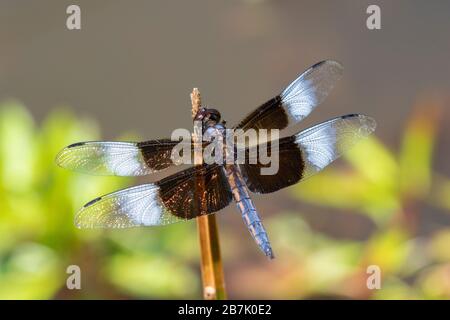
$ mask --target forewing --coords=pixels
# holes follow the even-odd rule
[[[60,166],[64,168],[79,172],[100,175],[133,176],[138,176],[147,175],[164,169],[175,164],[171,157],[173,148],[181,141],[174,141],[167,139],[162,139],[143,142],[111,142],[103,141],[81,142],[70,145],[62,150],[56,157],[56,163]],[[189,141],[189,148],[191,144]]]
[[[337,61],[327,60],[317,63],[308,69],[295,80],[280,94],[265,103],[244,118],[235,128],[247,130],[251,128],[256,129],[283,129],[302,120],[318,105],[324,100],[342,74],[343,68]]]

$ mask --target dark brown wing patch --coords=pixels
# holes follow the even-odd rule
[[[140,150],[144,161],[147,167],[155,171],[159,171],[169,167],[173,165],[173,162],[171,158],[173,148],[180,142],[178,141],[173,141],[169,139],[162,139],[158,140],[155,140],[137,143],[137,146]]]
[[[287,116],[286,111],[283,107],[281,97],[278,95],[265,103],[244,118],[235,128],[247,130],[251,128],[256,129],[283,129],[287,127],[289,121]]]
[[[185,219],[191,219],[203,215],[215,212],[227,206],[232,201],[232,194],[226,177],[221,167],[217,165],[202,165],[190,168],[168,177],[156,183],[160,187],[159,196],[166,209],[176,216]]]
[[[279,152],[279,169],[277,173],[273,175],[265,175],[261,174],[261,168],[268,167],[272,164],[261,164],[258,157],[258,162],[255,164],[240,164],[239,166],[248,188],[255,193],[270,193],[299,182],[302,178],[305,165],[300,148],[295,141],[295,137],[291,136],[279,140],[279,147],[273,152]],[[271,156],[271,144],[269,141],[267,148],[267,152],[269,157]],[[246,159],[249,159],[249,151],[247,148],[246,153]]]

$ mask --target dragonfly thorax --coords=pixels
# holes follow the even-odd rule
[[[209,141],[218,137],[225,137],[225,130],[226,130],[225,126],[221,123],[216,123],[215,125],[206,127],[204,133],[204,140]]]

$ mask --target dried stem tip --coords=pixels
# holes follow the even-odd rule
[[[192,108],[192,117],[193,119],[196,115],[201,106],[201,97],[198,88],[194,88],[191,94],[190,93]]]

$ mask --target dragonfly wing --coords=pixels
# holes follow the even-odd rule
[[[97,198],[87,203],[78,213],[75,219],[76,226],[80,228],[121,228],[139,226],[150,226],[163,225],[195,218],[201,215],[213,213],[227,206],[233,200],[230,188],[222,168],[217,165],[200,165],[182,171],[152,184],[147,184],[125,189]]]
[[[263,164],[258,161],[256,164],[240,164],[239,166],[248,187],[252,192],[259,193],[270,193],[294,184],[320,171],[363,138],[366,137],[375,130],[376,124],[374,119],[365,115],[353,114],[338,117],[322,123],[300,132],[292,136],[278,140],[278,146],[272,145],[273,141],[268,143],[267,147],[267,151],[278,152],[278,170],[274,175],[266,174],[262,174],[261,169],[271,166],[272,164]],[[251,153],[251,149],[247,149],[247,154]],[[270,152],[268,156],[273,156]]]
[[[60,166],[64,168],[79,172],[100,175],[133,176],[138,176],[147,175],[164,169],[176,164],[172,158],[172,152],[176,145],[186,142],[174,141],[167,139],[162,139],[143,142],[111,142],[103,141],[81,142],[70,145],[62,150],[56,157],[56,163]],[[186,149],[191,151],[191,141]],[[180,145],[180,156],[183,149]]]
[[[325,99],[343,73],[343,68],[337,61],[327,60],[318,63],[309,68],[296,79],[278,95],[265,103],[244,118],[235,128],[244,130],[253,129],[283,129],[300,121],[306,117],[311,111]]]

